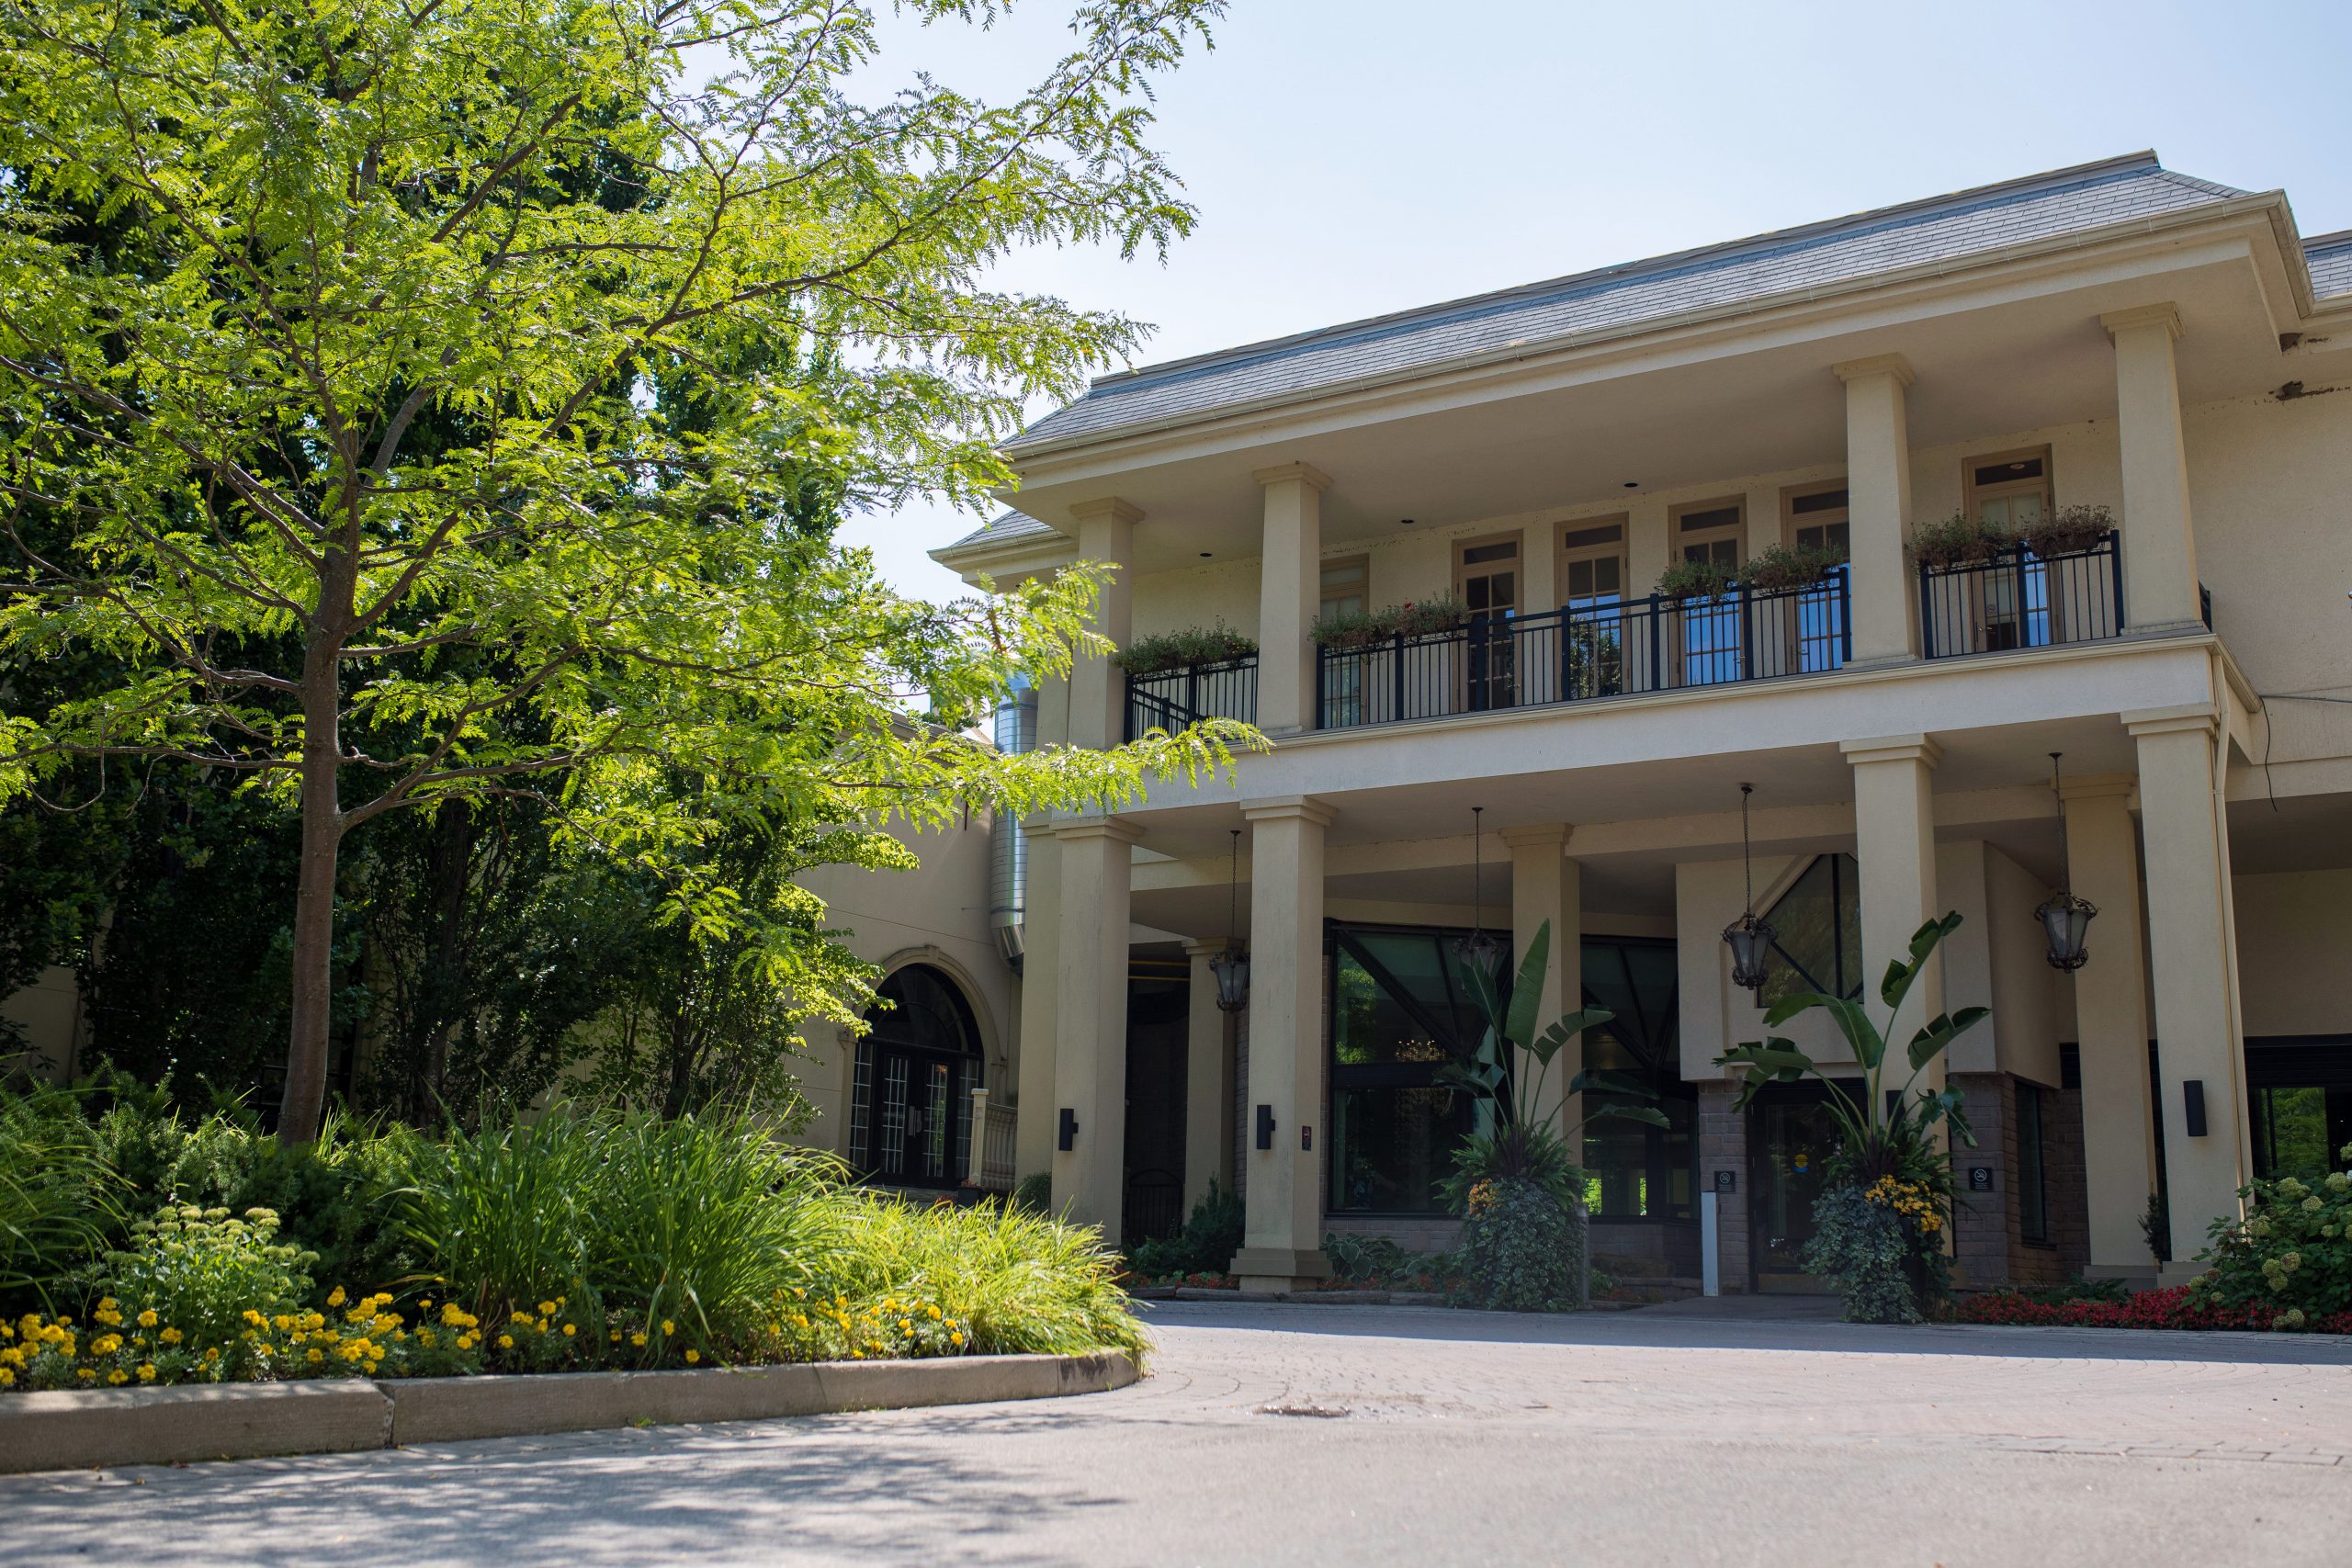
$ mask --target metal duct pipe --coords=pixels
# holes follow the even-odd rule
[[[990,849],[989,925],[1002,957],[1015,974],[1022,973],[1024,956],[1023,920],[1028,849],[1018,819],[1001,812],[994,819]],[[1035,688],[1023,676],[999,700],[994,710],[994,743],[1005,754],[1021,754],[1035,750],[1037,740],[1037,701]]]

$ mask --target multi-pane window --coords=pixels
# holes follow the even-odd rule
[[[1562,606],[1566,694],[1574,698],[1613,694],[1623,690],[1625,563],[1623,522],[1571,525],[1560,537],[1560,603]]]
[[[1464,682],[1467,707],[1473,711],[1513,705],[1516,691],[1516,654],[1512,619],[1520,609],[1520,541],[1516,537],[1468,543],[1459,547],[1456,562],[1456,582],[1464,604],[1473,618],[1465,653]]]
[[[1360,556],[1324,562],[1321,567],[1318,618],[1326,622],[1363,614],[1368,607],[1369,558]],[[1323,724],[1332,728],[1352,727],[1367,722],[1363,705],[1366,659],[1357,658],[1331,661],[1322,669]]]
[[[1736,601],[1727,594],[1718,599],[1690,599],[1681,604],[1682,685],[1697,685],[1739,680],[1742,676],[1741,612]],[[1727,577],[1736,577],[1742,562],[1744,507],[1735,501],[1676,511],[1674,544],[1682,559],[1713,564]]]
[[[1319,617],[1328,618],[1362,614],[1367,606],[1369,565],[1367,557],[1355,557],[1323,562],[1320,572]]]
[[[2045,449],[1971,458],[1966,464],[1970,511],[1983,525],[2009,536],[2046,515],[2052,505],[2050,458]],[[2026,560],[2016,572],[1982,572],[1975,577],[1983,602],[1977,608],[1984,628],[1984,646],[1988,650],[2047,645],[2051,638],[2048,572],[2042,561]]]
[[[1850,535],[1849,490],[1842,484],[1795,491],[1787,495],[1783,531],[1788,543],[1796,547],[1828,549],[1842,558],[1849,556]]]
[[[1768,1008],[1786,996],[1809,992],[1850,998],[1861,996],[1863,980],[1858,861],[1848,853],[1818,855],[1763,916],[1775,933],[1759,1002]]]
[[[2018,1133],[2018,1188],[2020,1239],[2044,1243],[2052,1239],[2048,1193],[2048,1163],[2046,1125],[2047,1092],[2040,1087],[2020,1081],[2016,1086]]]

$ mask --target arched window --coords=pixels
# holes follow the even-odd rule
[[[1764,915],[1775,936],[1759,999],[1766,1008],[1786,996],[1809,992],[1847,998],[1860,998],[1863,990],[1858,861],[1849,853],[1819,855]]]
[[[890,974],[877,989],[877,1001],[865,1015],[870,1031],[857,1045],[851,1110],[850,1158],[854,1168],[876,1179],[900,1185],[953,1188],[968,1169],[970,1092],[978,1084],[981,1063],[978,1028],[970,1006],[954,982],[937,968],[915,964]]]

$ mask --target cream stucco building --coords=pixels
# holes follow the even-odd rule
[[[1555,932],[1553,988],[1619,1013],[1585,1058],[1646,1079],[1671,1113],[1666,1131],[1602,1122],[1588,1134],[1599,1255],[1634,1273],[1695,1275],[1708,1193],[1726,1290],[1791,1284],[1826,1145],[1819,1106],[1792,1092],[1736,1115],[1718,1054],[1761,1032],[1764,1003],[1790,986],[1857,990],[1931,913],[1966,916],[1919,1002],[1994,1010],[1949,1060],[1980,1140],[1956,1155],[1969,1199],[1956,1245],[1968,1280],[2159,1271],[2143,1221],[2163,1193],[2174,1258],[2188,1259],[2244,1180],[2352,1137],[2352,234],[2302,236],[2283,193],[2245,193],[2171,172],[2142,154],[1106,378],[1018,439],[1013,512],[936,554],[974,581],[1118,562],[1099,625],[1115,643],[1219,622],[1256,639],[1255,658],[1133,680],[1098,660],[1036,694],[1036,738],[1088,747],[1204,712],[1252,718],[1274,743],[1227,782],[1158,787],[1133,810],[1027,823],[1024,853],[1019,993],[993,1022],[1022,1172],[1051,1170],[1057,1197],[1113,1232],[1155,1228],[1215,1176],[1247,1196],[1246,1278],[1286,1285],[1322,1275],[1327,1232],[1374,1231],[1429,1247],[1451,1231],[1430,1190],[1468,1115],[1433,1076],[1466,1036],[1447,949],[1470,931]],[[1944,566],[1915,559],[1914,530],[1954,516],[2015,526],[2103,506],[2113,532]],[[1441,629],[1320,647],[1317,620],[1453,597],[1467,613]],[[2062,885],[2098,905],[2084,967],[2054,969],[2033,910]],[[1734,985],[1722,931],[1746,907],[1780,934],[1761,995]],[[1217,1010],[1206,963],[1232,933],[1253,958],[1246,1010]],[[1799,544],[1844,551],[1844,568],[1775,588],[1758,558]],[[1651,587],[1679,561],[1713,563],[1730,585],[1679,600]],[[1740,785],[1752,783],[1752,856],[1743,861]],[[1229,855],[1238,863],[1238,932],[1227,933]],[[2050,753],[2064,753],[2063,837]]]

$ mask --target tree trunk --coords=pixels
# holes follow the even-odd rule
[[[316,1140],[322,1115],[329,1052],[335,899],[343,817],[339,803],[339,650],[333,640],[314,629],[306,651],[301,686],[305,723],[300,790],[300,858],[291,954],[292,986],[290,1039],[277,1133],[282,1143],[307,1144]]]

